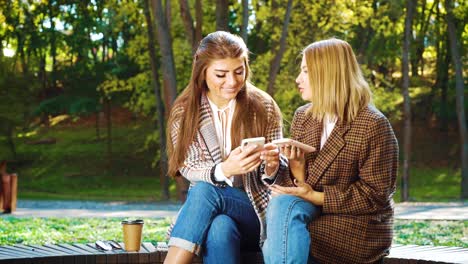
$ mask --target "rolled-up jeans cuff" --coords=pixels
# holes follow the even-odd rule
[[[169,248],[171,246],[175,246],[182,249],[186,250],[198,256],[200,255],[201,251],[201,246],[197,244],[187,240],[180,238],[175,237],[171,237],[169,240],[168,244]]]

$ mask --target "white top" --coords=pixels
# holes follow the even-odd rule
[[[227,106],[221,109],[216,106],[212,101],[208,99],[209,103],[211,107],[214,119],[214,123],[219,144],[220,144],[221,155],[223,159],[228,156],[231,151],[232,146],[231,145],[231,131],[233,116],[235,110],[236,104],[236,100],[234,99],[230,100]]]
[[[320,148],[322,149],[324,145],[330,136],[336,124],[337,120],[337,119],[335,116],[331,117],[327,115],[327,116],[324,117],[323,124],[323,129],[321,139],[321,143]]]
[[[228,157],[232,149],[231,140],[231,129],[232,125],[233,115],[235,111],[236,104],[236,100],[232,99],[227,106],[221,109],[219,108],[208,98],[209,103],[213,114],[214,123],[223,160]],[[216,180],[222,182],[226,182],[229,186],[233,187],[233,176],[229,177],[229,178],[225,176],[219,163],[216,166],[214,175]],[[272,179],[277,175],[278,167],[275,172],[271,176],[267,175],[263,175],[262,178]]]

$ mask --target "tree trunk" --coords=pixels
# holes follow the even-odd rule
[[[242,0],[242,19],[241,32],[241,36],[246,44],[247,44],[248,38],[248,31],[247,33],[249,18],[249,1],[247,0]]]
[[[112,127],[111,112],[111,104],[110,99],[106,98],[105,99],[106,114],[107,132],[107,168],[109,169],[111,168],[112,160],[112,139],[111,135],[112,135],[111,131]]]
[[[45,91],[47,90],[47,79],[46,62],[46,55],[44,50],[44,54],[41,52],[39,52],[40,56],[40,71],[39,69],[40,74],[40,78],[42,85],[42,90]]]
[[[195,42],[195,29],[192,17],[190,13],[190,10],[188,0],[179,0],[180,11],[184,26],[187,35],[190,43],[192,47],[192,55],[194,55],[197,47],[197,45]]]
[[[217,30],[229,31],[228,23],[229,13],[229,1],[227,0],[216,0],[216,30],[219,31]]]
[[[163,11],[162,6],[161,0],[152,0],[153,17],[155,18],[155,23],[157,30],[158,37],[158,41],[161,53],[161,61],[163,76],[164,98],[166,108],[169,112],[177,94],[177,90],[175,70],[175,66],[172,48],[172,42],[169,29],[167,26],[165,16]]]
[[[436,7],[436,23],[442,26],[435,27],[436,39],[435,45],[436,55],[436,79],[428,99],[426,112],[428,121],[432,122],[431,118],[434,113],[432,109],[434,98],[440,91],[440,107],[437,118],[437,126],[440,132],[448,132],[447,94],[450,59],[449,40],[444,27],[445,17],[441,16],[439,6]]]
[[[448,95],[449,76],[450,56],[451,52],[449,48],[449,44],[448,37],[446,37],[445,51],[444,57],[440,66],[441,67],[440,72],[440,86],[441,92],[440,111],[439,130],[442,132],[447,132],[448,130],[448,99],[447,101]]]
[[[288,33],[288,28],[290,20],[291,13],[292,7],[292,0],[288,0],[287,8],[286,11],[283,23],[282,31],[280,39],[279,48],[271,62],[271,65],[269,73],[269,81],[267,91],[274,98],[275,90],[275,82],[280,66],[283,55],[285,51],[286,45],[286,40]]]
[[[95,121],[96,121],[95,125],[96,131],[96,139],[99,140],[100,140],[100,112],[98,111],[95,112],[96,117]]]
[[[427,31],[435,9],[439,4],[438,0],[434,1],[428,12],[429,12],[427,16],[425,16],[426,8],[427,1],[422,1],[423,8],[420,14],[419,25],[420,30],[417,34],[414,45],[415,47],[414,51],[415,51],[414,55],[412,59],[412,71],[415,77],[419,72],[418,70],[419,68],[422,76],[424,73],[424,60],[423,56],[425,49],[425,40],[427,37]]]
[[[171,27],[172,14],[171,9],[171,0],[165,0],[165,10],[166,24],[169,30]]]
[[[410,168],[411,146],[411,109],[409,91],[409,55],[412,24],[413,15],[413,11],[415,7],[413,0],[408,0],[406,6],[406,13],[404,35],[404,40],[402,60],[403,87],[404,107],[404,128],[403,169],[401,200],[404,201],[408,201],[409,197],[409,188]]]
[[[468,199],[468,138],[466,122],[466,117],[464,109],[464,85],[462,65],[459,42],[456,32],[455,20],[453,13],[451,0],[446,0],[445,5],[447,12],[446,18],[448,34],[450,42],[450,46],[452,61],[455,69],[456,89],[456,106],[459,128],[460,141],[461,167],[462,182],[461,183],[461,199]]]
[[[165,106],[168,112],[169,112],[176,97],[177,91],[175,72],[175,67],[172,49],[171,36],[168,28],[165,22],[165,17],[162,9],[161,0],[152,0],[153,15],[157,29],[159,46],[161,50],[161,62],[163,74]],[[185,199],[188,187],[188,181],[182,177],[177,177],[176,180],[177,187],[179,194],[179,199],[185,202]]]
[[[194,44],[195,42],[195,46],[197,49],[200,41],[201,41],[202,37],[202,27],[203,15],[202,4],[202,0],[196,0],[195,5],[195,18],[196,22],[195,29],[195,37]]]
[[[7,124],[7,142],[11,152],[14,160],[16,160],[17,154],[15,145],[14,140],[14,126],[11,122],[10,124]]]
[[[160,171],[159,176],[162,194],[162,199],[167,201],[170,197],[169,190],[169,181],[167,175],[167,157],[166,148],[165,117],[165,113],[164,104],[162,100],[161,94],[160,83],[156,53],[154,49],[155,45],[154,32],[152,21],[150,13],[149,0],[143,0],[144,4],[144,14],[146,19],[147,27],[148,43],[148,47],[150,58],[152,77],[153,88],[156,102],[156,109],[157,113],[159,137],[160,153],[160,158],[159,165]]]
[[[55,23],[53,19],[55,17],[53,8],[52,3],[52,1],[48,1],[49,15],[49,16],[51,23],[51,29],[50,35],[51,33],[50,44],[50,54],[52,58],[52,70],[50,75],[51,77],[51,86],[52,88],[56,88],[56,71],[57,59],[56,61],[57,53],[56,40]]]

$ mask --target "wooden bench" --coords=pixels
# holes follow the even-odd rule
[[[152,243],[143,243],[140,252],[126,252],[122,250],[104,251],[96,249],[93,243],[87,244],[65,244],[37,246],[31,245],[0,246],[0,263],[17,264],[40,264],[44,263],[59,264],[95,264],[133,263],[154,264],[163,263],[167,253],[166,248],[156,248]],[[451,247],[418,246],[412,245],[394,245],[389,256],[385,257],[383,264],[411,264],[415,263],[419,264],[442,263],[468,263],[468,248]],[[243,263],[252,264],[263,263],[262,254],[253,252],[255,253],[247,253],[243,255]],[[196,258],[193,263],[202,263],[201,258]]]

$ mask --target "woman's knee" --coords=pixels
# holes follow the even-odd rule
[[[203,203],[203,201],[207,201],[212,202],[216,201],[218,196],[217,193],[216,189],[217,187],[211,184],[204,182],[199,182],[190,188],[188,193],[187,200],[194,201],[197,203]]]
[[[275,214],[279,213],[281,214],[283,213],[295,203],[299,198],[295,196],[289,195],[280,195],[272,198],[269,203],[267,209],[268,214]]]
[[[207,236],[207,242],[212,243],[210,242],[219,243],[229,243],[233,241],[240,241],[240,233],[237,225],[235,221],[230,217],[226,215],[217,215],[213,220],[209,228]]]
[[[318,210],[316,206],[296,196],[290,195],[280,195],[271,199],[268,206],[267,211],[267,221],[281,218],[281,216],[289,215],[292,218],[296,218],[298,217],[302,219],[307,220],[312,217],[315,216]]]

